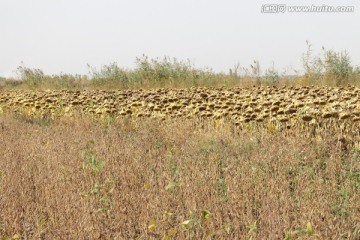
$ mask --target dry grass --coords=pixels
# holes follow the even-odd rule
[[[360,239],[360,150],[355,147],[345,151],[331,132],[324,132],[323,141],[310,141],[297,129],[287,134],[244,130],[235,134],[226,125],[215,128],[197,124],[192,120],[175,120],[162,124],[155,120],[148,119],[138,123],[122,120],[106,127],[85,119],[60,119],[48,124],[42,124],[8,116],[0,116],[0,239],[190,239],[296,239],[300,236],[304,239]]]

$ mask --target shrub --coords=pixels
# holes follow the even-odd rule
[[[21,79],[21,80],[25,81],[27,85],[30,89],[34,89],[38,87],[42,82],[44,80],[45,76],[42,70],[38,69],[31,69],[22,65],[17,68],[17,72]]]
[[[330,78],[334,78],[336,85],[341,85],[346,82],[350,82],[349,81],[353,71],[353,67],[351,65],[351,61],[349,56],[347,52],[346,51],[342,52],[335,52],[332,50],[325,51],[325,49],[324,49],[325,71],[326,75]]]
[[[349,55],[346,51],[336,52],[333,50],[326,50],[323,46],[322,51],[323,51],[322,55],[316,56],[312,56],[312,52],[313,52],[311,44],[307,41],[307,50],[305,54],[303,54],[303,65],[305,73],[305,77],[309,83],[318,83],[322,81],[327,85],[334,85],[338,86],[351,83],[355,83],[356,75],[351,64],[351,60]]]
[[[111,84],[120,85],[126,88],[129,84],[129,80],[128,73],[124,70],[119,67],[118,67],[116,62],[114,62],[107,65],[102,66],[100,70],[96,70],[96,68],[89,65],[91,78],[95,86],[98,86]]]

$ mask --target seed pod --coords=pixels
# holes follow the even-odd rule
[[[285,117],[281,118],[280,117],[280,122],[288,122],[289,120],[289,118]]]
[[[312,116],[308,115],[304,115],[303,117],[302,115],[302,120],[307,121],[307,122],[312,120],[314,118]]]
[[[297,111],[297,109],[295,108],[290,108],[285,111],[288,115],[289,114],[296,113]]]
[[[360,121],[360,117],[355,117],[351,120],[355,122],[356,122]]]
[[[205,111],[206,110],[206,106],[201,105],[201,106],[198,107],[198,110],[201,111]]]
[[[346,112],[343,112],[339,114],[339,118],[342,120],[343,120],[347,119],[351,117],[351,114]]]
[[[322,117],[326,119],[332,117],[333,114],[330,112],[326,112],[322,114]]]
[[[275,106],[270,109],[272,112],[275,112],[279,110],[279,107],[277,106]]]
[[[264,120],[264,118],[260,117],[258,118],[256,118],[255,121],[258,122],[263,122]]]

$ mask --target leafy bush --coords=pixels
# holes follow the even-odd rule
[[[76,89],[81,87],[81,83],[83,79],[86,79],[86,76],[66,74],[61,73],[60,75],[56,75],[48,76],[47,78],[48,88],[63,89]]]
[[[266,81],[270,82],[271,85],[278,85],[280,78],[278,71],[274,68],[274,66],[270,68],[265,71],[265,74],[263,79]]]
[[[141,57],[136,58],[135,68],[131,70],[125,70],[119,67],[115,62],[102,66],[100,70],[97,69],[88,65],[92,82],[96,87],[102,86],[109,87],[131,88],[142,87],[160,87],[181,86],[185,87],[188,86],[213,85],[220,81],[225,77],[229,78],[229,76],[222,74],[216,74],[210,69],[197,69],[189,60],[185,61],[180,61],[175,58],[165,57],[162,59],[157,58],[155,59],[149,59],[145,54]]]
[[[25,81],[30,89],[34,89],[38,87],[42,82],[44,80],[45,76],[42,70],[38,69],[31,69],[22,65],[17,68],[17,72],[21,79]]]
[[[64,74],[62,73],[58,75],[46,75],[42,70],[38,69],[31,69],[22,65],[18,67],[16,72],[22,81],[14,80],[7,80],[5,84],[13,88],[24,84],[30,89],[48,88],[55,89],[71,89],[80,88],[81,82],[84,78],[84,76],[78,75]]]
[[[353,72],[353,68],[351,65],[351,61],[349,56],[347,52],[346,51],[337,53],[332,50],[325,51],[324,55],[325,65],[325,71],[329,78],[334,78],[336,85],[340,85],[345,82],[348,82]]]
[[[353,80],[355,80],[358,74],[353,68],[351,64],[351,60],[349,55],[346,51],[336,52],[333,50],[326,50],[323,46],[322,51],[323,51],[322,55],[316,56],[314,57],[312,54],[313,50],[311,45],[307,40],[307,50],[305,54],[303,54],[303,64],[305,73],[305,77],[310,83],[314,83],[323,82],[327,85],[334,85],[338,86],[350,83],[357,83]]]
[[[165,57],[161,60],[157,59],[153,59],[149,60],[147,56],[144,55],[140,58],[136,58],[136,68],[134,72],[136,74],[146,81],[153,81],[162,82],[168,80],[173,80],[194,81],[198,80],[203,72],[203,71],[195,69],[195,68],[188,59],[188,61],[179,61],[175,58],[171,59],[169,57]]]
[[[118,64],[114,62],[107,65],[102,66],[100,70],[99,71],[89,65],[91,78],[96,86],[102,85],[105,84],[114,83],[118,85],[127,86],[128,86],[129,82],[129,78],[127,72],[116,65]]]

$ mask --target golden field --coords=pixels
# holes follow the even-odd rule
[[[360,112],[359,89],[352,87],[295,87],[214,88],[196,87],[185,89],[165,88],[149,90],[58,90],[36,91],[21,90],[0,92],[0,239],[360,239],[360,153],[359,136]]]

